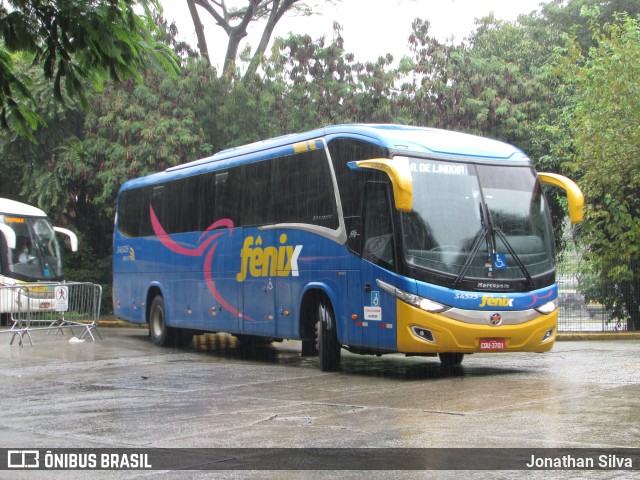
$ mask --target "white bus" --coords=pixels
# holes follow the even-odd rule
[[[46,214],[38,208],[9,199],[0,198],[0,286],[12,286],[24,283],[35,283],[40,282],[49,283],[58,282],[63,279],[62,262],[59,244],[55,234],[57,232],[69,238],[72,252],[78,250],[78,241],[76,235],[69,230],[52,226]],[[5,324],[5,314],[13,312],[15,308],[13,302],[0,300],[0,310]],[[45,309],[50,300],[44,290],[39,301]]]

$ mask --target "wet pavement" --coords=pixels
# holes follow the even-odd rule
[[[380,357],[351,355],[343,350],[343,368],[339,373],[320,373],[316,358],[301,358],[299,341],[247,348],[224,335],[197,336],[194,348],[166,349],[153,346],[144,328],[101,328],[102,340],[73,343],[65,336],[35,332],[32,346],[9,346],[9,336],[0,334],[2,413],[0,417],[0,448],[119,448],[310,447],[444,448],[461,447],[522,448],[619,448],[640,446],[640,340],[557,342],[552,352],[544,354],[478,354],[465,357],[462,367],[445,371],[435,358],[407,358],[398,354]],[[210,478],[213,472],[40,472],[42,478]],[[562,478],[628,478],[629,472],[556,472]],[[305,473],[279,472],[280,478],[328,478],[326,472]],[[264,472],[226,472],[225,478],[265,478]],[[36,478],[24,472],[0,472],[0,478]],[[514,478],[510,475],[484,472],[480,478]],[[547,472],[539,472],[539,478],[557,478]],[[447,472],[430,472],[437,477],[449,478]],[[420,473],[412,472],[411,478],[423,478]],[[374,478],[369,472],[358,478]]]

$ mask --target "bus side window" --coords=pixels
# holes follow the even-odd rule
[[[368,142],[351,138],[336,138],[329,142],[329,150],[336,178],[341,201],[346,230],[348,238],[347,245],[356,254],[362,254],[362,205],[364,186],[367,181],[384,181],[385,177],[384,173],[377,171],[355,171],[350,169],[347,164],[351,161],[375,158],[388,158],[389,152],[384,148]]]
[[[394,264],[394,250],[393,231],[391,211],[391,205],[388,193],[388,188],[386,184],[375,182],[370,182],[365,185],[364,194],[364,233],[362,257],[367,260],[377,265],[388,268],[393,268]]]

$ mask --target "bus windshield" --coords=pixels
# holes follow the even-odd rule
[[[452,275],[458,278],[526,280],[531,281],[531,277],[550,272],[554,267],[554,244],[549,210],[534,170],[529,166],[501,166],[481,164],[447,162],[438,160],[410,159],[413,188],[413,211],[402,214],[405,260],[414,267]]]
[[[55,236],[54,230],[47,218],[36,218],[13,215],[0,215],[0,222],[12,229],[16,238],[16,245],[14,249],[7,249],[6,266],[9,276],[18,279],[28,281],[51,281],[60,279],[62,275],[62,265],[59,244]]]

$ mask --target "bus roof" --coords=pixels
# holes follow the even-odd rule
[[[338,138],[366,139],[397,154],[429,156],[441,159],[466,159],[470,161],[509,162],[530,163],[528,157],[518,148],[503,142],[483,137],[457,132],[439,129],[401,125],[383,124],[345,124],[326,127],[302,133],[290,134],[221,151],[209,157],[168,168],[165,172],[149,175],[144,183],[152,183],[166,177],[166,173],[183,171],[185,175],[187,170],[208,164],[250,156],[262,152],[279,149],[320,138],[324,138],[328,141]]]
[[[4,198],[0,198],[0,214],[11,215],[34,217],[46,217],[45,212],[38,208],[27,204]]]

